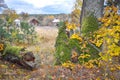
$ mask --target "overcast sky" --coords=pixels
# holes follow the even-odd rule
[[[26,12],[30,14],[51,14],[66,13],[70,13],[73,7],[74,1],[76,0],[5,0],[5,2],[8,6],[8,7],[17,11],[17,13],[24,12]]]

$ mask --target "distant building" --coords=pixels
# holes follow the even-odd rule
[[[14,22],[17,27],[20,27],[20,19],[15,19]]]
[[[52,21],[54,25],[54,26],[58,26],[58,24],[60,21],[60,20],[56,18],[57,19],[55,19]]]
[[[36,26],[40,25],[39,24],[39,21],[35,18],[33,18],[28,21],[31,25]]]

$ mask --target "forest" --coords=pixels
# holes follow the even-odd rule
[[[0,80],[120,80],[120,0],[75,0],[74,5],[70,14],[55,14],[33,15],[26,13],[17,14],[15,10],[10,9],[4,10],[0,16]],[[58,19],[61,20],[57,22],[53,22],[54,19]]]

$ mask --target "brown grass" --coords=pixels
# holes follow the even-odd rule
[[[57,35],[58,31],[59,30],[55,27],[36,27],[36,29],[38,37],[38,42],[37,46],[39,46],[40,50],[38,54],[41,55],[39,57],[41,61],[41,64],[52,64],[54,61],[54,57],[55,47],[54,47]],[[29,46],[29,49],[34,51],[35,49],[35,47],[34,49],[32,45],[30,48]]]

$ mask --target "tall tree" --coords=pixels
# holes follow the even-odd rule
[[[71,14],[71,21],[76,24],[77,27],[79,27],[80,19],[81,8],[82,4],[82,0],[76,0],[74,6],[73,10]]]
[[[20,14],[23,20],[26,20],[29,16],[29,14],[24,12],[21,12]]]
[[[102,16],[103,12],[104,2],[104,0],[83,0],[82,9],[80,19],[80,23],[81,25],[82,21],[84,18],[85,17],[91,14],[92,13],[98,18]]]
[[[92,38],[92,36],[95,30],[96,31],[97,30],[99,25],[98,24],[97,18],[102,17],[103,13],[104,5],[104,0],[83,0],[82,9],[81,10],[80,21],[81,27],[80,28],[81,34],[79,35],[83,36],[88,42],[88,39]],[[99,52],[99,49],[95,46],[93,45],[89,42],[89,45]]]

